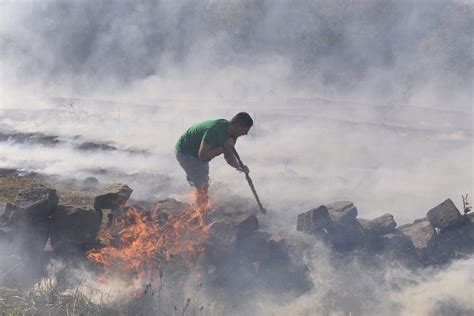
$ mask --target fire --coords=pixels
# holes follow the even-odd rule
[[[174,258],[181,266],[188,267],[194,263],[204,249],[204,244],[208,234],[208,226],[204,220],[209,209],[209,204],[200,206],[189,206],[183,213],[164,213],[160,211],[160,205],[156,205],[151,212],[143,212],[132,206],[127,206],[128,209],[126,213],[113,219],[112,225],[98,235],[102,243],[107,244],[104,248],[91,250],[85,254],[88,259],[104,267],[104,281],[112,274],[117,274],[125,280],[129,280],[133,283],[147,281],[159,281],[165,265]]]

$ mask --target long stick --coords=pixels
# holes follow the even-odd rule
[[[246,179],[254,195],[261,212],[261,213],[266,214],[266,210],[265,209],[262,205],[260,201],[259,197],[256,191],[252,181],[248,173],[245,173],[246,177]],[[238,161],[241,168],[245,167],[244,166],[237,152],[233,146],[233,152]]]

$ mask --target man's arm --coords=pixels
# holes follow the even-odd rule
[[[202,139],[200,146],[198,154],[198,159],[202,160],[203,161],[208,161],[224,152],[224,148],[222,147],[213,148],[203,140]]]
[[[230,138],[225,142],[224,147],[224,157],[228,164],[233,167],[240,171],[242,171],[246,173],[250,172],[249,171],[248,167],[246,166],[241,167],[240,164],[234,154],[234,150],[235,142],[232,138]]]

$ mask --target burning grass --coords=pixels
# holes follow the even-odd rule
[[[152,211],[144,212],[133,206],[127,207],[116,217],[112,221],[110,225],[99,233],[99,239],[106,247],[90,250],[85,256],[92,262],[98,264],[102,269],[101,277],[102,283],[117,277],[128,282],[131,287],[139,287],[149,283],[160,284],[164,268],[172,262],[175,266],[185,270],[195,265],[204,250],[204,244],[208,235],[208,226],[204,220],[209,209],[208,205],[198,207],[194,204],[179,212],[165,212],[158,203]]]
[[[88,262],[80,263],[81,259],[67,269],[67,276],[75,275],[70,279],[58,278],[59,286],[48,281],[49,277],[45,278],[32,289],[0,288],[0,315],[28,315],[32,314],[45,315],[151,315],[162,314],[171,315],[208,314],[212,307],[209,303],[203,305],[196,296],[186,296],[182,290],[183,285],[188,281],[189,272],[199,270],[201,254],[203,254],[209,228],[205,218],[211,206],[207,205],[200,207],[166,200],[144,211],[138,207],[128,206],[121,211],[114,212],[114,216],[108,227],[103,226],[99,236],[101,246],[88,252],[86,256]],[[18,192],[34,183],[44,184],[49,186],[56,181],[46,176],[32,173],[22,174],[15,170],[11,172],[0,173],[0,182],[5,190],[0,191],[0,201],[13,202]],[[89,206],[93,204],[95,192],[73,185],[61,185],[61,190],[57,192],[61,203],[79,206]],[[88,278],[87,282],[81,284],[83,275],[76,277],[78,266],[85,267]],[[198,272],[193,282],[202,286],[202,275]]]

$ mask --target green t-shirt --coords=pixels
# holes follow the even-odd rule
[[[175,147],[177,151],[191,156],[198,157],[198,153],[202,139],[213,148],[223,146],[228,137],[231,137],[226,133],[230,122],[225,119],[218,119],[216,120],[209,120],[194,125],[187,130],[178,140]]]

